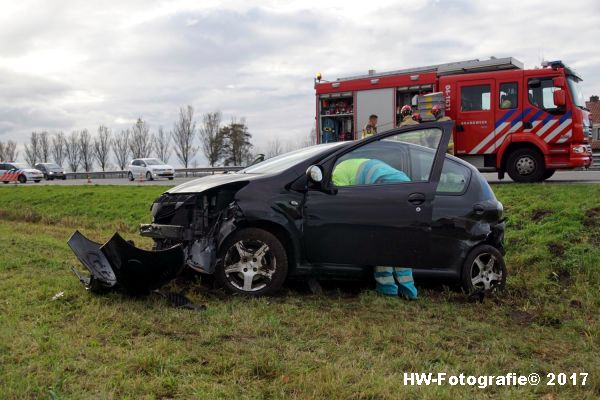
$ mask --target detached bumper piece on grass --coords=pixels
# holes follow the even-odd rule
[[[176,245],[168,249],[156,251],[150,251],[139,249],[116,233],[112,237],[108,242],[102,245],[88,239],[78,231],[75,231],[67,243],[79,260],[90,272],[91,276],[84,276],[73,270],[80,280],[89,290],[98,293],[114,290],[120,290],[134,296],[147,294],[175,278],[177,274],[184,266],[184,253],[181,245]]]

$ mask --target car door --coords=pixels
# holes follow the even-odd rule
[[[497,133],[495,130],[494,117],[494,112],[496,100],[492,94],[495,84],[494,79],[482,79],[458,82],[458,90],[460,94],[460,101],[457,108],[457,122],[455,138],[455,147],[457,155],[481,155],[492,152],[496,149]],[[483,163],[477,166],[483,167]],[[473,164],[478,164],[474,160]]]
[[[319,165],[324,171],[324,183],[308,189],[305,200],[303,226],[303,245],[306,258],[311,263],[331,264],[424,266],[425,255],[429,250],[429,237],[431,228],[432,206],[453,122],[425,124],[398,129],[375,136],[360,142],[329,157]]]

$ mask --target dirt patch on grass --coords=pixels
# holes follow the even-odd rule
[[[573,283],[574,279],[570,272],[568,270],[564,269],[559,269],[558,271],[554,271],[550,274],[549,278],[554,281],[558,283],[560,286],[565,287],[570,285]]]
[[[544,209],[534,209],[530,217],[533,222],[538,222],[545,218],[546,217],[553,214],[554,213],[550,210]]]
[[[509,313],[510,318],[515,322],[522,325],[529,325],[535,320],[536,316],[530,313],[523,311],[518,310],[514,310]]]
[[[565,251],[565,247],[563,244],[555,242],[549,242],[547,246],[549,251],[553,256],[558,257],[562,256],[563,255]]]
[[[599,228],[600,226],[600,207],[596,207],[589,209],[585,212],[584,217],[582,222],[584,226],[594,227]]]

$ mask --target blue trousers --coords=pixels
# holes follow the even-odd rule
[[[410,299],[417,299],[417,290],[414,284],[411,268],[406,268],[382,266],[376,266],[375,271],[376,291],[381,294],[385,295],[394,296],[402,295]]]

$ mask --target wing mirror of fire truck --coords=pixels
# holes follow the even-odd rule
[[[566,87],[566,81],[564,77],[557,77],[553,78],[553,86],[556,87],[563,89]]]
[[[566,94],[565,90],[561,89],[553,91],[553,100],[555,105],[559,107],[564,107],[566,104]]]

